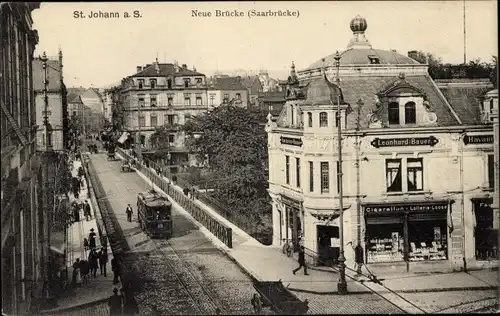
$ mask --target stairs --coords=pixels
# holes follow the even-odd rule
[[[2,112],[3,112],[16,133],[22,144],[24,146],[28,144],[28,141],[26,137],[21,130],[16,121],[12,115],[3,101],[0,101],[1,103]]]

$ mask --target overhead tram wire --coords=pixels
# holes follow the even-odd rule
[[[373,273],[369,272],[370,274],[367,275],[361,272],[361,276],[363,276],[375,283],[378,284],[391,293],[395,295],[413,307],[414,307],[420,311],[424,314],[428,314],[428,312],[419,307],[415,304],[402,296],[398,293],[384,285]],[[363,282],[360,282],[354,278],[348,275],[345,275],[352,280],[360,283],[366,288],[386,301],[400,309],[402,308],[398,306],[386,298],[379,293],[365,285]],[[339,269],[334,266],[326,265],[331,269],[338,273]],[[314,254],[319,254],[311,249],[305,247],[303,248],[308,250]],[[357,271],[351,268],[346,265],[346,269],[357,273]],[[325,264],[327,263],[318,259],[319,262]],[[307,254],[311,257],[313,255]]]

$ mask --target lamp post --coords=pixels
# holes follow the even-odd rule
[[[142,151],[141,132],[141,110],[142,104],[138,104],[138,128],[136,145],[137,157],[139,163],[142,163]]]
[[[338,194],[340,214],[339,222],[340,251],[338,260],[339,266],[340,277],[337,285],[338,293],[343,295],[347,293],[347,284],[345,276],[345,262],[346,260],[344,254],[344,228],[343,215],[344,211],[343,206],[343,191],[342,150],[342,140],[341,117],[340,92],[340,81],[339,77],[340,57],[338,50],[334,57],[335,61],[336,71],[336,83],[338,88],[337,93],[337,113],[336,118],[337,122],[338,140]]]

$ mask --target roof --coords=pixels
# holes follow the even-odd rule
[[[439,88],[459,117],[464,125],[470,125],[481,124],[481,102],[485,95],[492,90],[493,84],[488,80],[474,80],[468,79],[460,80],[454,79],[453,81],[449,80],[444,81],[438,80],[436,83]]]
[[[340,53],[340,65],[370,65],[371,63],[369,57],[374,56],[378,57],[380,65],[410,65],[421,64],[411,58],[393,51],[382,50],[378,49],[365,48],[359,49],[353,48],[344,51]],[[334,67],[335,65],[334,53],[311,64],[307,69],[313,69],[325,67]]]
[[[263,102],[285,102],[285,91],[274,91],[270,92],[266,92],[260,93],[259,94],[258,98]]]
[[[262,85],[259,79],[259,76],[255,75],[256,76],[252,76],[242,77],[241,79],[242,83],[247,89],[251,89],[251,93],[253,94],[257,94],[262,88]],[[255,89],[253,89],[255,84],[258,84],[259,88],[257,91],[252,91]]]
[[[335,84],[329,81],[324,74],[320,78],[311,82],[307,88],[307,98],[303,105],[329,105],[337,103],[337,97],[340,102],[344,105],[343,94],[340,88]]]
[[[375,94],[379,92],[386,87],[389,83],[394,82],[396,77],[380,76],[369,76],[365,77],[353,76],[346,76],[341,78],[340,85],[344,98],[345,102],[351,105],[354,114],[358,109],[357,101],[360,99],[364,102],[360,110],[360,122],[362,127],[368,127],[368,117],[376,108],[375,101]],[[437,126],[454,126],[459,124],[446,100],[441,94],[439,90],[428,75],[407,75],[405,79],[407,83],[419,89],[425,93],[428,101],[438,118]],[[353,129],[356,125],[356,115],[348,115],[348,127]]]
[[[155,207],[168,206],[172,204],[164,197],[155,192],[155,193],[149,191],[145,192],[140,192],[138,195],[142,197],[144,200],[147,207]]]
[[[67,97],[68,103],[76,103],[83,104],[83,101],[82,101],[79,93],[72,91],[68,91]]]
[[[48,91],[57,91],[61,90],[62,86],[61,79],[62,81],[61,70],[61,64],[59,60],[52,60],[48,59],[47,62],[47,71]],[[39,92],[44,90],[44,77],[43,62],[39,58],[35,58],[32,63],[33,67],[32,74],[33,72],[33,87],[34,91]]]
[[[205,76],[204,74],[185,68],[180,67],[178,72],[175,71],[175,65],[171,63],[158,63],[159,72],[156,69],[154,63],[150,65],[146,65],[143,70],[131,76],[132,77],[147,77],[170,76],[181,76],[185,75],[198,76]]]
[[[243,84],[241,78],[242,77],[218,77],[220,78],[215,78],[213,82],[213,88],[210,89],[221,90],[247,90],[247,89]]]

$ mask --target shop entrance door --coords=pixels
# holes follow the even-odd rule
[[[494,228],[494,213],[491,206],[492,202],[492,199],[481,199],[473,202],[476,222],[476,226],[474,231],[475,241],[476,260],[494,260],[497,258],[498,246],[498,240],[497,238],[498,230]]]
[[[339,238],[339,227],[335,226],[330,226],[318,225],[317,228],[318,257],[318,266],[331,266],[338,262],[339,252],[339,244],[332,244],[332,237],[334,240]]]
[[[291,232],[291,236],[294,252],[297,252],[299,249],[299,236],[301,236],[301,228],[302,226],[300,218],[300,214],[299,209],[294,207],[286,206],[287,215],[288,221],[288,228]]]

